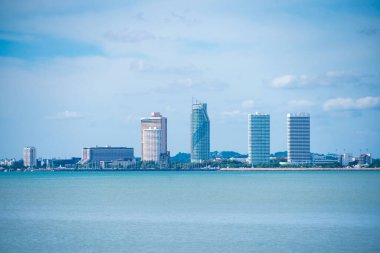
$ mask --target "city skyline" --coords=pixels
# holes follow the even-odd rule
[[[312,159],[311,154],[320,154],[311,150],[311,132],[310,113],[303,112],[291,113],[287,113],[287,146],[285,150],[271,150],[270,142],[271,138],[271,133],[270,114],[257,112],[248,114],[248,123],[247,134],[248,140],[246,152],[239,152],[247,155],[247,162],[255,165],[269,163],[269,156],[274,153],[286,151],[288,154],[288,163],[293,164],[303,164],[311,163]],[[141,118],[140,132],[141,134],[141,160],[167,164],[170,153],[167,146],[167,117],[163,117],[159,112],[152,112],[150,117]],[[210,121],[207,111],[207,103],[203,103],[193,99],[192,105],[191,120],[190,147],[189,154],[192,156],[191,161],[196,163],[208,160],[211,151],[210,134]],[[27,151],[33,149],[34,160],[43,156],[36,157],[36,147],[31,146],[23,147],[23,160],[27,160],[27,164],[32,159],[27,158]],[[330,151],[325,152],[325,154],[332,154],[351,155],[355,152],[345,150],[337,152]],[[368,150],[359,149],[358,155],[365,154],[374,154]],[[85,150],[92,149],[85,146],[82,150],[83,156],[89,156],[84,154]],[[144,159],[144,150],[148,151],[147,158]],[[11,159],[17,157],[0,157],[0,159]],[[196,145],[193,144],[194,141],[201,143]],[[105,148],[111,148],[110,144],[105,146]],[[185,151],[178,151],[178,153],[188,153]],[[261,162],[253,162],[254,159]],[[234,150],[223,150],[226,151],[236,151]],[[76,154],[70,157],[77,157]],[[96,148],[101,147],[96,144]],[[122,147],[127,148],[127,144]],[[136,148],[132,146],[132,151]],[[53,158],[63,158],[59,156]],[[144,146],[144,139],[146,144]]]
[[[248,114],[248,125],[247,132],[248,142],[246,148],[246,152],[239,152],[247,155],[247,162],[251,163],[254,156],[261,161],[252,164],[265,164],[264,160],[268,158],[269,163],[269,155],[279,152],[286,151],[298,160],[306,154],[310,157],[306,159],[300,159],[304,161],[291,161],[295,158],[288,157],[288,162],[296,164],[309,163],[311,160],[311,154],[318,154],[321,152],[316,152],[311,149],[311,130],[310,113],[300,112],[287,113],[287,147],[283,150],[272,150],[270,144],[271,138],[271,134],[270,114],[256,112]],[[166,163],[170,153],[167,146],[167,117],[163,117],[159,112],[152,112],[150,117],[141,118],[140,135],[141,133],[141,160],[146,161],[161,162]],[[201,150],[202,152],[195,151],[197,157],[204,157],[204,159],[191,160],[194,162],[198,162],[207,160],[203,154],[206,146],[208,147],[208,154],[213,151],[210,148],[211,144],[209,139],[210,133],[210,122],[207,111],[207,103],[202,103],[196,100],[193,104],[191,116],[190,151],[179,151],[176,153],[186,153],[193,154],[193,140],[200,140],[199,133],[194,135],[195,132],[200,132],[207,137],[207,142],[203,141]],[[36,157],[36,147],[30,146],[24,147],[22,156],[25,160],[27,150],[33,149],[35,159],[43,157],[41,156]],[[345,150],[339,152],[330,150],[323,154],[355,154],[355,152]],[[143,159],[143,150],[149,150],[149,157],[157,157],[157,159]],[[360,149],[356,154],[374,154],[367,150]],[[301,139],[301,146],[307,145],[301,153],[297,150],[299,145]],[[207,121],[207,127],[203,126],[203,120],[205,114]],[[148,145],[144,149],[144,139],[148,140]],[[0,159],[10,159],[18,157],[0,157]],[[88,149],[88,145],[82,148],[82,153]],[[124,148],[131,147],[130,145],[120,145]],[[110,145],[106,145],[103,147],[115,147]],[[94,147],[101,147],[97,143]],[[60,156],[50,158],[64,158]],[[70,157],[76,157],[79,155],[76,154]],[[223,150],[226,151],[237,151],[235,150]],[[296,152],[292,151],[292,146]],[[166,149],[166,153],[162,152]]]
[[[168,149],[173,154],[189,151],[189,107],[192,96],[208,102],[208,114],[211,121],[211,150],[233,150],[247,154],[247,115],[256,111],[271,114],[271,152],[287,150],[286,127],[286,112],[308,112],[313,116],[311,124],[311,151],[321,153],[370,152],[376,157],[380,157],[380,84],[380,40],[379,23],[380,5],[373,1],[320,1],[306,4],[302,1],[199,1],[137,2],[69,1],[44,4],[32,0],[27,2],[2,2],[0,10],[0,94],[0,154],[2,158],[20,158],[22,148],[31,145],[36,146],[40,157],[76,157],[84,146],[106,145],[135,147],[136,155],[141,153],[139,120],[152,111],[159,111],[171,120],[168,126]]]

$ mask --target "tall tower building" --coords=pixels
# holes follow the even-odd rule
[[[207,112],[207,103],[201,103],[196,101],[196,102],[192,104],[191,123],[191,162],[201,162],[209,159],[210,151],[210,121]]]
[[[151,143],[153,142],[147,139],[150,135],[146,135],[146,138],[144,138],[144,130],[146,129],[153,128],[160,129],[161,136],[160,139],[160,157],[159,161],[162,162],[167,162],[169,155],[168,151],[167,150],[167,118],[162,116],[159,112],[153,112],[150,117],[144,118],[141,119],[141,141],[142,149],[141,147],[142,156],[142,160],[145,161],[151,161],[147,159],[153,156],[150,155],[152,154],[145,154],[145,150],[148,150],[144,148],[145,143]]]
[[[25,167],[31,167],[29,168],[36,167],[37,163],[36,158],[36,148],[34,147],[25,147],[23,150],[23,162]]]
[[[310,146],[310,114],[306,113],[287,113],[287,143],[288,159],[288,163],[299,164],[304,164],[311,163]]]
[[[270,155],[270,114],[262,114],[257,112],[254,114],[248,114],[248,154],[249,162],[254,165],[263,164],[268,164]]]
[[[161,161],[162,137],[162,131],[160,128],[154,127],[149,127],[148,129],[144,129],[143,132],[143,137],[144,141],[143,148],[144,158],[143,156],[143,161],[150,161],[155,162],[157,163]]]

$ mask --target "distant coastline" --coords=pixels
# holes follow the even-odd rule
[[[203,168],[181,169],[176,169],[166,168],[158,169],[154,168],[150,169],[149,168],[139,169],[116,169],[111,168],[103,169],[78,169],[66,168],[44,169],[36,169],[30,170],[32,169],[19,170],[21,169],[15,170],[2,170],[2,172],[96,172],[94,171],[101,172],[122,172],[120,171],[129,172],[127,171],[134,172],[145,172],[149,171],[154,172],[169,172],[171,171],[176,172],[199,171],[204,171],[208,172],[212,171],[219,172],[234,172],[257,171],[282,171],[280,172],[289,171],[380,171],[380,168],[321,168],[315,167],[313,168]]]
[[[221,168],[220,171],[380,171],[380,168],[322,168],[315,167],[311,168]]]

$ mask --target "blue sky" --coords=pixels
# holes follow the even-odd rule
[[[247,154],[247,113],[257,111],[271,114],[271,152],[286,150],[286,112],[311,112],[311,147],[313,152],[352,152],[356,154],[368,150],[380,158],[380,1],[374,1],[193,1],[59,1],[33,0],[28,1],[1,1],[0,8],[0,158],[21,158],[23,146],[32,145],[38,147],[38,157],[63,157],[80,156],[82,147],[96,145],[133,146],[136,155],[140,156],[139,120],[153,111],[159,111],[168,117],[168,147],[172,153],[189,152],[191,98],[195,97],[207,103],[211,122],[211,150],[233,150]]]

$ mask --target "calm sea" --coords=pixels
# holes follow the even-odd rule
[[[380,252],[380,172],[104,172],[74,172],[29,173],[0,173],[0,252],[190,252],[368,252]]]

